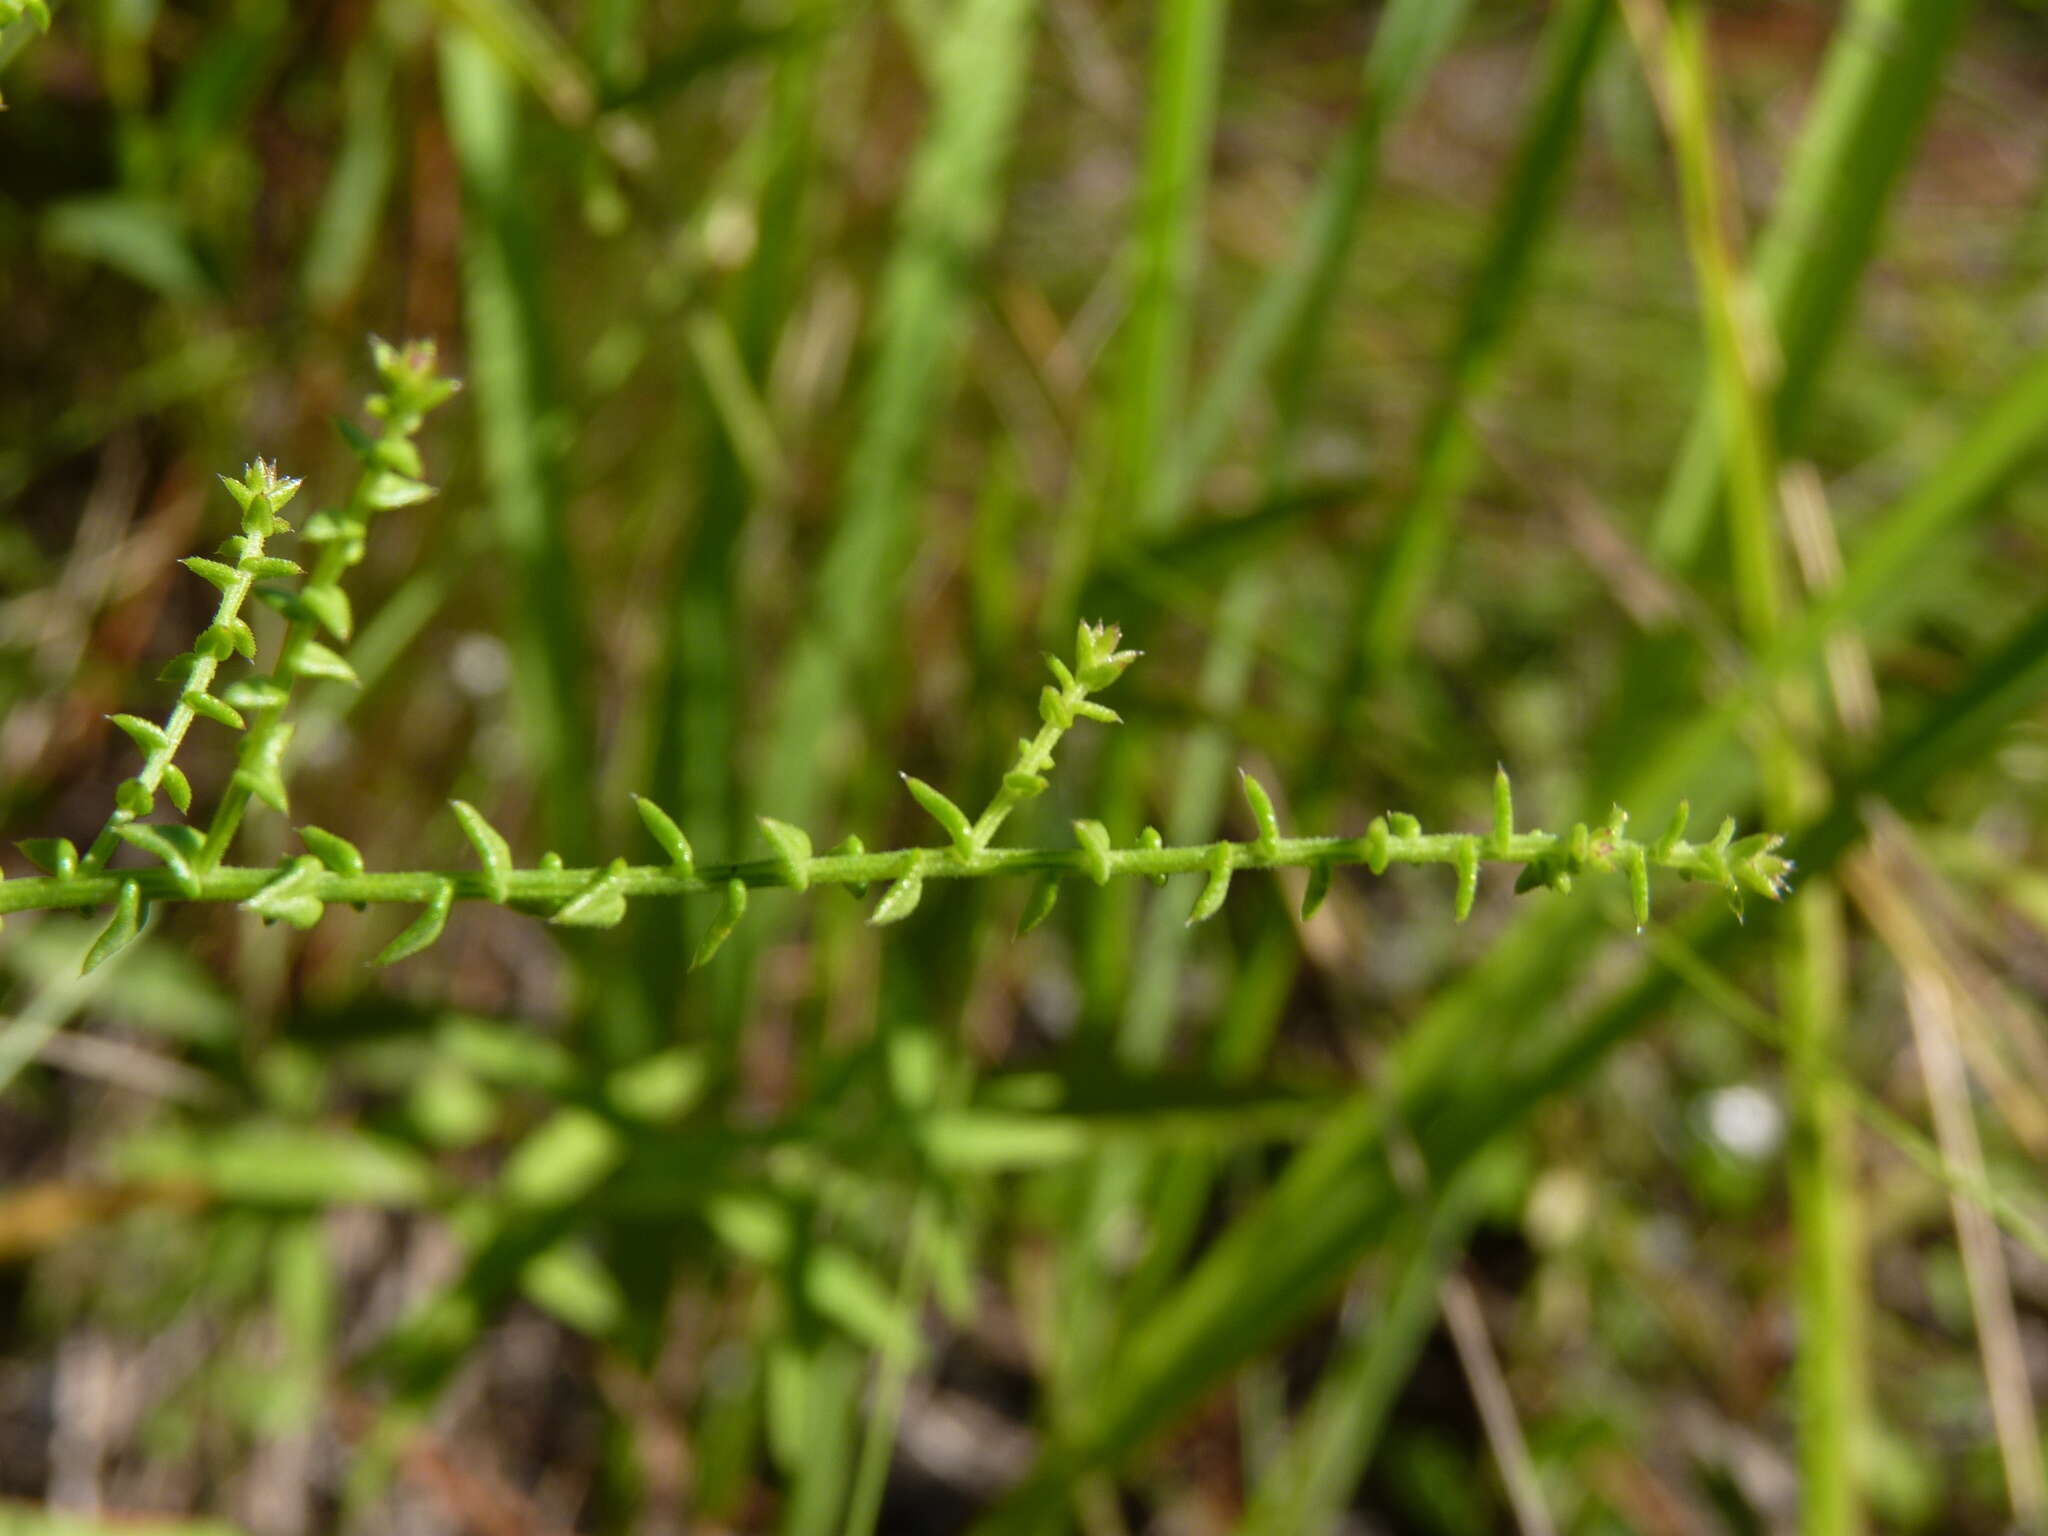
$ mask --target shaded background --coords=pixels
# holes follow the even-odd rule
[[[1013,942],[1023,887],[963,886],[888,931],[843,896],[767,894],[712,967],[683,969],[709,911],[646,903],[621,930],[573,941],[507,911],[460,909],[438,947],[383,974],[364,967],[404,917],[337,912],[304,937],[229,913],[172,911],[116,967],[73,981],[88,922],[16,918],[0,940],[0,1523],[201,1515],[246,1532],[959,1531],[981,1516],[1083,1531],[1676,1532],[2044,1530],[2038,1394],[2047,1375],[2048,502],[2034,449],[2048,437],[2048,26],[2033,5],[1904,0],[1666,6],[1069,0],[72,3],[0,31],[0,826],[89,840],[132,760],[103,715],[167,705],[155,668],[205,622],[212,595],[173,566],[232,526],[211,476],[264,453],[336,500],[353,472],[332,427],[370,388],[365,335],[436,337],[468,387],[421,438],[439,500],[384,517],[354,584],[360,693],[321,684],[300,705],[292,816],[354,838],[375,869],[469,864],[447,797],[483,806],[527,861],[650,855],[627,793],[667,804],[707,859],[759,855],[757,812],[878,847],[931,838],[898,769],[980,804],[1077,616],[1114,618],[1146,654],[1010,836],[1064,847],[1073,816],[1187,840],[1248,832],[1232,770],[1257,770],[1292,826],[1354,832],[1388,806],[1476,830],[1503,762],[1526,820],[1736,814],[1794,837],[1796,899],[1737,925],[1717,894],[1662,882],[1641,936],[1614,881],[1516,897],[1497,868],[1459,928],[1443,871],[1348,872],[1313,922],[1292,916],[1298,884],[1244,878],[1220,919],[1184,933],[1190,889],[1071,890],[1050,924]],[[232,749],[202,725],[184,759],[209,804]],[[282,819],[258,809],[239,861],[298,851]]]

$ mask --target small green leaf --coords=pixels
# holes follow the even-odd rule
[[[1489,850],[1495,857],[1503,857],[1507,854],[1514,831],[1514,809],[1511,783],[1504,765],[1498,765],[1493,786],[1493,827]]]
[[[1239,769],[1243,792],[1252,811],[1258,831],[1257,843],[1262,849],[1269,850],[1278,842],[1280,835],[1276,814],[1269,794],[1257,780],[1247,772]]]
[[[296,577],[304,574],[302,567],[292,560],[268,555],[254,555],[245,557],[238,562],[238,570],[254,579],[278,579]]]
[[[444,928],[455,897],[455,888],[452,882],[442,881],[436,887],[419,914],[375,956],[372,964],[379,967],[387,966],[424,950],[437,940]]]
[[[1140,834],[1137,840],[1137,846],[1144,851],[1157,852],[1165,846],[1163,837],[1158,828],[1148,825]],[[1148,877],[1155,886],[1163,887],[1167,882],[1167,876],[1161,871]]]
[[[1020,918],[1017,933],[1019,937],[1031,932],[1048,918],[1056,905],[1059,893],[1058,876],[1049,874],[1042,877],[1034,887]]]
[[[114,797],[117,809],[133,818],[149,814],[154,804],[154,795],[149,785],[140,778],[130,778],[118,784]]]
[[[1049,685],[1042,690],[1040,697],[1040,715],[1045,723],[1063,730],[1071,728],[1073,721],[1073,708],[1060,691]]]
[[[1044,793],[1048,787],[1048,780],[1042,775],[1020,769],[1014,769],[1006,773],[1003,782],[1004,789],[1015,798],[1021,800],[1030,800]]]
[[[1689,817],[1689,802],[1681,800],[1677,805],[1666,831],[1656,840],[1650,851],[1650,858],[1660,863],[1669,859],[1683,836]]]
[[[629,867],[622,856],[615,859],[554,914],[550,921],[561,926],[608,928],[615,926],[624,918],[627,910],[627,899],[619,881]]]
[[[1632,908],[1638,932],[1648,925],[1651,914],[1648,863],[1644,850],[1639,846],[1631,845],[1623,851],[1622,856],[1628,879]]]
[[[297,676],[341,682],[354,687],[361,687],[360,679],[351,665],[336,651],[320,642],[308,640],[297,654]]]
[[[349,540],[360,540],[364,533],[362,523],[342,512],[330,509],[315,513],[305,524],[301,537],[305,542],[320,545]]]
[[[298,828],[298,835],[311,853],[331,872],[347,876],[361,875],[365,869],[365,862],[361,853],[353,843],[319,827],[310,824]]]
[[[124,732],[146,757],[170,747],[170,741],[164,730],[153,722],[128,714],[119,714],[106,717]]]
[[[168,796],[180,814],[189,814],[192,802],[192,792],[189,780],[185,773],[173,763],[166,763],[162,768],[161,783]]]
[[[338,640],[346,642],[352,635],[352,609],[346,593],[338,584],[301,587],[297,594],[298,603],[325,629]]]
[[[965,812],[955,803],[933,786],[908,774],[900,774],[904,784],[915,799],[943,828],[956,849],[963,854],[971,854],[975,851],[972,826]]]
[[[186,682],[201,659],[197,652],[189,651],[176,655],[166,662],[158,674],[158,681],[177,683]]]
[[[1309,867],[1308,878],[1301,905],[1301,917],[1304,922],[1312,918],[1326,899],[1332,881],[1332,865],[1327,862],[1317,862]]]
[[[884,893],[869,919],[870,925],[885,926],[896,923],[908,917],[916,910],[922,895],[923,879],[922,873],[914,869],[892,883]]]
[[[1111,686],[1142,653],[1135,651],[1119,651],[1120,631],[1114,624],[1089,625],[1084,620],[1077,629],[1075,670],[1081,683],[1091,691],[1101,691]]]
[[[1228,845],[1218,844],[1211,852],[1207,865],[1209,873],[1202,890],[1186,921],[1191,926],[1207,920],[1221,908],[1229,892],[1234,866],[1232,851]]]
[[[477,854],[485,879],[487,892],[492,902],[502,904],[507,900],[507,881],[514,862],[509,844],[474,806],[463,800],[456,799],[449,802],[465,835]]]
[[[1726,856],[1736,829],[1734,817],[1724,819],[1711,842],[1700,847],[1699,852],[1707,868],[1710,878],[1726,889],[1734,891],[1735,881]]]
[[[142,910],[138,883],[131,880],[122,882],[112,917],[86,953],[81,968],[81,974],[88,974],[113,957],[133,941],[139,930]]]
[[[747,909],[748,893],[745,882],[736,877],[727,881],[721,908],[702,938],[692,959],[690,968],[694,970],[708,963],[735,929]]]
[[[1369,870],[1376,876],[1384,874],[1391,857],[1388,821],[1383,817],[1376,817],[1369,825],[1367,836],[1367,862]]]
[[[178,562],[223,593],[235,585],[240,575],[234,567],[202,557],[189,557]]]
[[[669,858],[671,868],[685,879],[694,877],[694,852],[687,838],[674,820],[655,801],[635,794],[633,800],[637,811],[648,832]]]
[[[1782,845],[1783,839],[1775,834],[1759,833],[1737,842],[1729,849],[1728,857],[1732,872],[1739,883],[1775,902],[1783,898],[1784,888],[1781,871],[1790,868],[1786,861],[1775,856],[1775,850]]]
[[[203,835],[190,826],[165,826],[131,823],[117,829],[117,835],[125,842],[159,859],[170,873],[181,894],[191,899],[199,894],[200,886],[191,863],[203,845]]]
[[[413,478],[388,471],[384,471],[371,476],[360,492],[364,506],[376,511],[393,510],[423,502],[435,496],[435,488]]]
[[[1455,851],[1457,884],[1455,902],[1455,921],[1462,923],[1469,918],[1475,902],[1480,862],[1480,843],[1477,837],[1465,837],[1457,843]]]
[[[16,845],[19,850],[33,865],[44,873],[62,879],[68,879],[77,873],[79,855],[70,840],[63,838],[37,838],[20,841]]]
[[[332,420],[334,426],[354,455],[366,466],[374,462],[378,446],[377,439],[353,422],[343,417],[337,417]],[[315,516],[331,515],[324,512]]]
[[[1075,691],[1076,680],[1072,672],[1060,658],[1050,653],[1043,653],[1044,659],[1058,682],[1063,693]]]
[[[862,839],[856,834],[850,834],[844,839],[828,851],[828,857],[858,857],[865,854],[866,848]],[[847,884],[844,888],[857,899],[864,898],[869,888],[867,881],[854,884]]]
[[[301,930],[309,929],[318,922],[324,911],[324,903],[310,890],[324,875],[320,861],[311,855],[302,855],[286,862],[279,875],[242,904],[243,908],[269,921],[282,920]]]
[[[1388,822],[1393,835],[1398,839],[1411,840],[1421,835],[1421,825],[1418,819],[1411,814],[1398,812],[1389,813]]]
[[[288,803],[282,771],[283,758],[295,727],[289,724],[278,724],[253,744],[255,750],[237,770],[232,778],[252,795],[281,814],[288,813]]]
[[[1075,701],[1072,706],[1074,715],[1107,724],[1123,724],[1122,716],[1109,707],[1085,699]]]
[[[1078,820],[1073,823],[1075,835],[1084,853],[1084,867],[1092,880],[1099,886],[1106,886],[1112,874],[1110,862],[1111,840],[1108,831],[1099,821]]]
[[[812,856],[812,841],[803,830],[790,824],[764,816],[756,818],[771,847],[784,884],[799,892],[807,889],[809,884],[809,866]]]
[[[254,712],[282,706],[289,701],[289,691],[267,675],[240,679],[223,690],[220,697],[228,704],[239,711]]]
[[[184,692],[179,702],[199,716],[238,731],[246,728],[245,719],[237,710],[215,697],[195,689]]]
[[[1591,858],[1591,833],[1585,822],[1574,823],[1570,838],[1570,867],[1575,871],[1582,868]]]

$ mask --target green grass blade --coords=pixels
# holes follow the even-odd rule
[[[845,754],[848,683],[878,661],[895,623],[904,557],[918,529],[918,472],[954,382],[973,294],[967,278],[994,231],[1007,156],[1032,49],[1034,0],[962,0],[937,44],[933,116],[910,173],[897,242],[882,283],[879,340],[838,522],[819,571],[809,624],[786,662],[758,804],[799,824],[808,820]]]
[[[1191,1272],[1120,1344],[1088,1414],[1045,1451],[1035,1472],[981,1528],[985,1533],[1032,1530],[1077,1477],[1114,1462],[1184,1411],[1233,1368],[1320,1303],[1408,1205],[1390,1175],[1384,1140],[1386,1089],[1375,1085],[1332,1114],[1263,1200],[1228,1229]],[[1476,969],[1439,999],[1400,1041],[1387,1073],[1402,1126],[1419,1128],[1420,1151],[1440,1184],[1549,1096],[1583,1079],[1614,1045],[1646,1024],[1677,982],[1662,968],[1596,1014],[1530,1018],[1522,999],[1555,996],[1582,948],[1572,932],[1591,920],[1561,906],[1530,917]],[[1802,872],[1825,873],[1859,837],[1861,796],[1874,792],[1910,807],[1946,768],[1974,760],[1994,737],[2048,695],[2048,608],[2042,608],[1918,725],[1895,736],[1834,798],[1828,812],[1795,840],[1791,850]],[[1712,955],[1742,931],[1727,912],[1703,907],[1684,928],[1689,942]],[[1458,1066],[1478,1057],[1494,1065],[1484,1079],[1469,1079]]]
[[[1286,258],[1267,278],[1249,310],[1234,327],[1208,382],[1191,411],[1189,428],[1159,493],[1173,506],[1187,504],[1201,476],[1214,464],[1252,391],[1270,369],[1278,408],[1274,458],[1283,460],[1302,411],[1348,254],[1353,248],[1363,206],[1377,180],[1382,147],[1389,131],[1406,115],[1463,24],[1470,0],[1393,0],[1379,20],[1366,60],[1363,95],[1353,124],[1319,174],[1300,231]],[[1147,522],[1171,522],[1170,514],[1154,509]]]
[[[1425,426],[1416,490],[1401,515],[1389,548],[1374,551],[1359,580],[1365,595],[1358,624],[1360,655],[1368,675],[1379,676],[1402,661],[1420,611],[1447,552],[1459,500],[1469,480],[1475,450],[1466,413],[1489,385],[1509,329],[1526,294],[1531,269],[1556,212],[1577,145],[1582,102],[1613,13],[1613,0],[1571,0],[1555,12],[1547,30],[1539,84],[1496,210],[1485,253],[1466,291],[1443,381]]]
[[[1807,407],[1872,255],[1892,192],[1915,148],[1966,13],[1969,0],[1856,0],[1837,30],[1771,221],[1757,244],[1756,276],[1780,350],[1779,382],[1772,404],[1774,433],[1786,443],[1796,443]],[[1712,409],[1702,403],[1657,513],[1650,548],[1660,561],[1683,569],[1699,556],[1722,485],[1723,461]]]
[[[1390,1287],[1375,1316],[1342,1346],[1299,1416],[1299,1426],[1253,1490],[1238,1530],[1241,1536],[1284,1536],[1333,1528],[1371,1460],[1398,1394],[1438,1319],[1438,1286],[1454,1265],[1476,1215],[1474,1195],[1482,1165],[1475,1165],[1426,1208],[1390,1247]]]
[[[546,811],[547,835],[570,857],[588,849],[591,834],[588,676],[580,610],[566,533],[566,509],[550,422],[553,367],[545,337],[539,244],[528,215],[532,202],[521,160],[518,99],[502,63],[480,40],[453,28],[440,39],[442,89],[450,136],[462,177],[466,218],[463,281],[473,389],[485,472],[499,542],[512,569],[514,596],[508,617],[518,698]]]
[[[1158,489],[1169,481],[1187,375],[1195,284],[1201,253],[1217,95],[1229,9],[1228,0],[1166,0],[1155,11],[1146,154],[1129,248],[1130,306],[1120,347],[1109,478],[1095,516],[1111,543],[1127,526],[1154,527],[1171,512]]]
[[[344,133],[301,264],[301,280],[308,302],[318,309],[335,308],[355,293],[371,259],[379,225],[394,175],[397,145],[396,58],[375,13],[367,33],[351,52],[342,79]]]
[[[745,826],[740,784],[741,724],[751,657],[739,559],[745,530],[758,510],[758,499],[733,435],[714,426],[718,406],[709,388],[696,392],[689,404],[690,425],[701,444],[695,519],[670,578],[659,697],[655,700],[649,783],[655,799],[672,808],[712,861],[734,857]],[[757,235],[754,255],[723,297],[723,322],[732,339],[738,390],[759,398],[779,340],[799,296],[811,247],[808,186],[816,157],[822,49],[807,38],[776,56],[768,106],[747,157]],[[646,920],[635,982],[647,1017],[659,1017],[680,991],[691,945],[676,942],[676,916]],[[730,963],[708,979],[721,1037],[730,1036],[744,1004],[748,966]]]

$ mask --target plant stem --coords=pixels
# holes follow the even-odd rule
[[[222,661],[232,650],[216,655],[217,645],[194,651],[190,670],[181,681],[179,700],[164,724],[162,741],[146,754],[144,765],[133,781],[143,785],[152,801],[198,712],[192,700],[208,694]],[[225,634],[240,624],[239,612],[255,584],[265,552],[266,528],[253,524],[235,538],[234,579],[223,588],[212,623],[202,637]],[[93,875],[102,870],[120,843],[120,829],[138,819],[139,812],[121,806],[113,812],[80,863],[80,874]]]
[[[853,854],[821,854],[807,860],[805,884],[865,887],[916,873],[924,879],[972,879],[1011,875],[1153,877],[1212,872],[1225,860],[1232,870],[1401,865],[1456,865],[1475,851],[1482,862],[1526,864],[1568,853],[1575,837],[1536,831],[1515,834],[1498,853],[1484,835],[1459,833],[1394,834],[1378,819],[1364,837],[1279,838],[1269,843],[1222,841],[1195,845],[1111,848],[1099,855],[1086,848],[985,849],[968,855],[952,847],[919,847]],[[249,899],[280,875],[277,868],[230,866],[197,873],[189,891],[181,891],[172,871],[154,868],[0,881],[0,914],[81,907],[110,902],[126,880],[136,882],[146,901],[240,902]],[[1746,863],[1713,843],[1679,841],[1668,846],[1594,833],[1585,867],[1620,871],[1638,851],[1650,867],[1721,885],[1748,867],[1761,882],[1776,881],[1781,863],[1765,850]],[[490,878],[481,872],[417,870],[353,874],[322,871],[304,877],[297,889],[324,903],[425,902],[447,883],[458,900],[490,900]],[[611,872],[617,889],[627,898],[722,894],[733,879],[751,888],[788,887],[790,871],[781,860],[763,859],[699,867],[687,875],[663,865],[626,866]],[[503,873],[506,903],[546,908],[566,903],[608,870],[601,868],[532,868]]]

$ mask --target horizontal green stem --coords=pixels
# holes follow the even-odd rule
[[[803,884],[865,887],[915,874],[925,880],[1035,874],[1092,878],[1105,868],[1109,876],[1161,877],[1194,873],[1212,875],[1223,860],[1232,870],[1437,864],[1456,867],[1464,861],[1522,864],[1568,855],[1574,838],[1534,830],[1500,839],[1476,833],[1392,834],[1377,826],[1369,835],[1108,849],[1101,859],[1084,848],[991,849],[969,854],[952,847],[916,847],[890,851],[818,855],[806,861]],[[168,869],[142,869],[67,877],[36,877],[0,882],[0,914],[93,906],[112,902],[124,882],[134,881],[147,901],[237,902],[250,899],[281,874],[280,869],[237,866],[199,873],[186,891]],[[491,900],[492,878],[481,872],[421,871],[312,874],[297,889],[324,903],[426,902],[446,884],[458,900]],[[794,885],[787,862],[765,859],[699,867],[688,874],[660,865],[626,866],[613,874],[614,887],[625,897],[671,897],[724,892],[734,879],[753,889]],[[1580,867],[1622,873],[1638,850],[1647,866],[1726,886],[1732,861],[1716,845],[1677,841],[1668,846],[1595,832]],[[599,868],[535,868],[506,871],[502,877],[506,903],[548,909],[569,902],[606,871]]]

